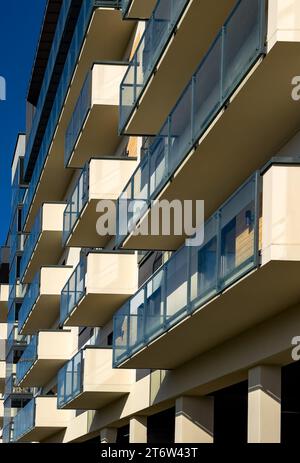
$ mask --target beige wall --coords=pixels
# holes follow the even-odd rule
[[[125,73],[127,66],[125,65],[97,64],[94,64],[92,71],[92,81],[91,102],[93,106],[94,104],[101,105],[119,105],[119,91],[120,85]]]
[[[269,7],[268,24],[268,32],[267,37],[268,45],[268,49],[272,48],[276,41],[300,41],[300,4],[298,0],[268,0]]]
[[[262,261],[263,265],[272,260],[300,260],[300,210],[299,206],[300,188],[300,166],[278,166],[274,165],[263,175],[263,216],[262,239]]]
[[[74,350],[75,338],[71,330],[70,331],[64,330],[66,331],[43,331],[38,334],[38,359],[49,359],[53,360],[58,359],[70,359]]]
[[[89,193],[90,199],[104,199],[113,200],[118,198],[122,191],[125,185],[128,181],[137,165],[137,161],[133,160],[117,160],[113,159],[93,159],[90,161],[89,174]]]
[[[137,258],[136,254],[101,253],[100,253],[90,253],[87,258],[87,266],[86,283],[87,293],[123,294],[133,294],[137,289],[138,284],[137,277],[138,270],[137,267]]]
[[[49,396],[50,397],[36,397],[36,414],[35,427],[66,427],[72,415],[72,412],[65,410],[57,410],[57,398]]]
[[[130,390],[130,386],[134,382],[135,376],[135,372],[131,370],[112,369],[112,349],[100,349],[86,348],[84,351],[84,377],[83,382],[84,390],[114,392],[125,392]]]
[[[40,295],[60,295],[63,288],[67,282],[71,275],[73,271],[72,267],[41,267],[40,290]]]
[[[67,204],[58,204],[52,203],[54,204],[44,204],[42,208],[42,230],[53,231],[63,231],[63,214]]]
[[[6,303],[8,302],[9,292],[9,285],[3,284],[1,284],[0,287],[0,303]]]

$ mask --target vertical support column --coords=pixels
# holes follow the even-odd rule
[[[248,443],[280,443],[281,437],[281,368],[272,366],[259,366],[250,370],[248,376]]]
[[[130,424],[129,429],[130,427],[129,436],[129,441],[131,444],[142,443],[147,443],[147,417],[145,416],[135,416],[130,419]]]
[[[214,410],[214,399],[210,397],[181,397],[176,400],[175,432],[175,443],[213,443]]]
[[[111,444],[116,443],[117,437],[117,429],[115,428],[105,428],[100,431],[100,440],[101,444]]]

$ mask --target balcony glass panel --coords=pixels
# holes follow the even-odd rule
[[[72,194],[67,204],[66,208],[64,212],[63,227],[63,243],[66,243],[67,240],[72,231],[74,226],[78,219],[82,211],[88,200],[89,190],[89,168],[87,163],[80,176]]]
[[[128,67],[127,71],[121,84],[120,95],[120,129],[123,130],[146,83],[154,69],[157,62],[179,18],[188,2],[188,0],[159,0],[150,19],[149,20],[136,51]]]
[[[51,144],[59,119],[67,93],[81,49],[92,14],[95,8],[100,7],[105,7],[118,8],[120,5],[120,0],[85,0],[82,5],[69,49],[68,54],[60,80],[46,128],[41,146],[37,158],[29,186],[24,199],[24,206],[22,212],[22,226],[26,223],[27,218],[35,193]]]
[[[223,106],[264,50],[265,12],[265,2],[260,0],[240,0],[199,66],[175,107],[171,112],[158,135],[154,138],[149,147],[143,149],[144,157],[120,197],[118,203],[122,202],[122,221],[119,217],[116,242],[120,245],[124,239],[133,229],[135,224],[142,216],[147,206],[156,196],[199,140]],[[139,191],[132,187],[135,178],[140,178],[143,171],[143,209],[135,206],[134,202],[140,203]],[[125,192],[129,193],[127,205],[123,201]],[[127,207],[127,230],[125,221]],[[134,215],[130,214],[132,210],[136,211]]]
[[[121,0],[121,7],[123,15],[125,15],[127,12],[130,4],[132,0]]]
[[[42,209],[40,209],[36,217],[30,234],[26,238],[24,245],[24,250],[21,261],[20,268],[20,274],[21,280],[25,273],[27,267],[30,261],[32,254],[39,239],[41,233],[42,219]]]
[[[92,75],[91,70],[87,76],[84,83],[74,110],[68,128],[67,126],[65,141],[65,150],[64,154],[65,158],[65,165],[67,165],[70,159],[72,153],[85,120],[88,113],[91,107],[91,89]]]
[[[39,296],[40,292],[40,272],[38,272],[33,279],[31,284],[28,285],[28,288],[23,302],[19,313],[18,322],[18,327],[19,331],[21,330],[25,323],[31,311]]]
[[[13,326],[10,330],[7,341],[7,345],[8,351],[14,346],[19,346],[17,347],[26,346],[28,341],[28,336],[18,334],[18,328],[17,326]]]
[[[258,193],[259,176],[255,174],[204,224],[204,239],[202,243],[182,247],[160,268],[120,310],[114,317],[114,365],[117,366],[162,333],[177,323],[248,272],[258,264],[258,206],[259,202]]]
[[[62,325],[79,302],[85,293],[85,281],[86,267],[84,262],[80,262],[71,276],[61,293],[60,310],[60,321]]]
[[[16,441],[33,429],[35,425],[35,401],[33,398],[27,405],[18,412],[14,419],[14,430],[13,434],[14,438],[14,441]]]
[[[20,359],[17,364],[16,371],[16,375],[17,383],[20,383],[32,366],[37,359],[37,346],[38,340],[37,336],[33,336],[30,342],[24,351]]]
[[[58,377],[58,408],[62,407],[79,395],[81,391],[83,368],[83,351],[79,351],[59,372]]]

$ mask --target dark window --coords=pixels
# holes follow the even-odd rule
[[[119,444],[128,444],[129,442],[129,425],[127,425],[122,427],[117,430],[117,438],[116,443]]]
[[[147,442],[151,444],[158,443],[164,443],[169,444],[174,443],[175,437],[175,408],[172,408],[148,417],[147,422]]]
[[[113,344],[113,332],[111,332],[107,337],[107,344],[108,346],[112,346]]]
[[[248,382],[246,381],[221,390],[214,394],[214,442],[217,444],[227,444],[231,442],[235,444],[247,444],[247,418],[248,396]]]

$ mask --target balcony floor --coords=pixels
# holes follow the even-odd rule
[[[96,207],[101,198],[89,200],[77,220],[72,232],[71,232],[65,246],[72,247],[83,247],[104,248],[108,241],[110,237],[108,236],[100,236],[97,232],[96,227],[97,221],[101,215],[99,212],[96,212]]]
[[[124,132],[133,135],[155,135],[160,129],[183,89],[208,49],[236,3],[236,0],[215,0],[203,1],[193,0],[180,21],[175,35],[172,36],[168,42],[163,59],[150,79],[143,92],[138,105],[135,105],[135,109]],[[197,37],[197,47],[195,47],[195,37]]]
[[[51,329],[56,320],[59,316],[60,299],[60,295],[40,295],[37,300],[32,310],[27,318],[25,323],[20,331],[21,335],[35,334],[37,331],[42,330]]]
[[[65,429],[61,427],[34,427],[34,428],[22,437],[16,442],[20,443],[24,443],[41,442],[46,439],[62,430],[63,429]]]
[[[72,310],[64,324],[64,326],[77,327],[85,326],[90,327],[98,327],[103,326],[110,320],[117,309],[121,307],[124,302],[130,297],[130,294],[95,294],[89,293],[84,295],[78,305]]]
[[[118,106],[110,105],[100,105],[94,104],[92,108],[89,112],[83,127],[79,135],[67,166],[73,168],[83,168],[85,164],[89,160],[92,155],[95,158],[103,156],[113,156],[122,138],[118,136],[118,128],[119,110]]]
[[[23,280],[24,283],[30,283],[34,277],[36,273],[40,270],[41,266],[48,266],[57,264],[57,263],[62,252],[62,231],[42,231],[41,235],[33,252],[30,260],[24,273]]]
[[[300,302],[300,290],[299,283],[300,261],[270,261],[269,263],[252,272],[225,291],[216,297],[190,316],[155,340],[121,365],[122,368],[136,368],[173,369],[204,352],[209,350],[282,311]]]
[[[291,76],[297,75],[297,62],[300,51],[300,43],[294,42],[277,42],[265,58],[258,64],[233,96],[229,105],[213,122],[196,147],[179,167],[172,179],[166,185],[157,199],[170,201],[174,199],[185,200],[192,200],[201,199],[205,201],[205,218],[209,217],[227,197],[238,188],[240,184],[256,170],[260,168],[299,130],[300,122],[299,102],[295,102],[291,96]],[[122,246],[126,249],[138,249],[176,250],[183,241],[183,236],[135,236],[131,234],[127,238]],[[151,210],[147,215],[151,216]]]
[[[115,392],[111,392],[112,386],[107,386],[107,391],[104,390],[100,391],[85,391],[81,393],[73,400],[64,406],[63,409],[88,410],[95,410],[100,409],[106,405],[116,400],[130,392],[130,390],[128,387],[128,391]]]
[[[46,385],[58,372],[61,367],[65,364],[67,359],[52,359],[37,359],[19,384],[20,387],[42,387]]]

